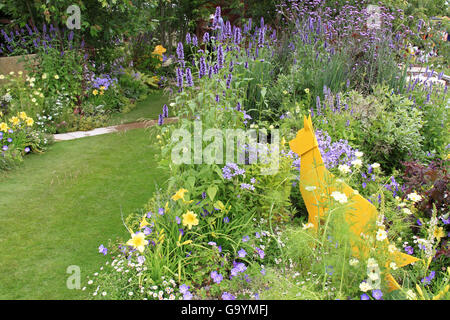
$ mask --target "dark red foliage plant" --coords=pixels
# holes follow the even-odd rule
[[[429,217],[431,217],[434,203],[436,207],[438,214],[444,214],[449,212],[449,207],[450,199],[449,195],[450,183],[450,177],[449,170],[450,160],[442,160],[438,159],[433,161],[427,165],[422,164],[416,161],[410,161],[402,163],[405,169],[402,178],[405,188],[405,196],[414,191],[418,193],[422,196],[422,200],[416,204],[417,209],[423,212]]]

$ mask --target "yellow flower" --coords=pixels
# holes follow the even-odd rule
[[[145,216],[144,216],[140,222],[140,226],[139,229],[141,229],[147,226],[148,225],[149,225],[151,224],[147,222]]]
[[[57,80],[60,78],[58,77],[60,76],[56,75],[53,77]]]
[[[34,120],[33,119],[28,117],[25,121],[27,126],[32,126],[34,124]]]
[[[187,213],[182,215],[183,219],[183,226],[188,226],[189,230],[194,226],[198,225],[199,221],[197,218],[197,215],[191,211],[187,211]]]
[[[142,253],[144,251],[145,247],[148,243],[147,239],[146,241],[144,233],[140,232],[136,234],[132,234],[131,233],[132,239],[128,240],[126,244],[127,245],[132,246],[140,252]]]
[[[98,94],[98,90],[96,89],[94,89],[92,93],[94,94],[92,95],[97,95]]]
[[[309,94],[310,91],[309,88],[307,88],[303,90],[306,92],[304,93]]]
[[[107,88],[104,86],[100,86],[101,91],[102,90],[105,90]]]
[[[14,116],[15,117],[13,117],[10,119],[9,120],[13,125],[17,125],[20,121],[19,118]]]
[[[21,112],[20,111],[19,116],[22,120],[24,120],[28,117],[27,116],[25,112]]]
[[[435,228],[434,233],[434,237],[438,239],[445,237],[446,234],[445,233],[442,227],[438,227],[440,228]]]
[[[46,79],[47,78],[47,74],[45,72],[42,76],[42,79]]]
[[[183,188],[182,188],[180,189],[176,192],[177,193],[170,198],[175,201],[176,201],[180,199],[183,199],[184,202],[184,193],[188,192],[189,191]]]
[[[423,292],[421,288],[417,283],[416,285],[416,289],[422,299],[422,300],[426,300],[424,296]]]
[[[443,296],[444,298],[445,294],[449,291],[450,287],[450,285],[447,285],[443,290],[434,297],[433,296],[432,300],[440,300]]]
[[[104,91],[100,91],[100,95],[103,95],[104,93]]]
[[[166,202],[165,207],[165,211],[166,213],[169,212],[170,208],[169,209],[169,204],[170,203]]]
[[[6,132],[8,129],[8,127],[6,123],[5,122],[1,122],[3,123],[0,123],[0,131]]]
[[[224,211],[226,208],[223,203],[219,200],[220,201],[216,201],[214,204],[214,207],[216,207],[222,211]]]
[[[157,45],[154,50],[153,53],[162,56],[162,54],[166,52],[167,50],[161,45]]]

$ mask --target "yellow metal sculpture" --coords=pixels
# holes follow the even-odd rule
[[[333,175],[325,168],[315,135],[311,118],[304,116],[304,128],[298,131],[296,138],[289,142],[291,150],[301,157],[300,184],[300,191],[304,200],[308,213],[308,222],[312,224],[317,231],[321,219],[324,219],[327,209],[323,205],[333,192],[337,191],[344,194],[351,200],[346,208],[345,219],[349,225],[350,231],[359,238],[366,235],[373,233],[378,215],[376,208],[368,201],[343,182],[337,183]],[[416,258],[398,251],[394,251],[393,253],[389,253],[389,261],[396,263],[397,267],[402,267],[419,260]],[[386,278],[389,290],[399,289],[399,285],[391,275],[387,273]],[[355,255],[361,255],[361,248],[354,246],[353,251]],[[362,248],[365,253],[369,248]],[[312,189],[320,192],[311,192]]]

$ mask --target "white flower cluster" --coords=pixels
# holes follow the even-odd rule
[[[107,287],[111,279],[105,282],[103,278],[98,280],[101,276],[98,272],[94,273],[94,279],[90,279],[87,283],[89,287],[96,282],[97,286],[92,295],[93,297],[100,296],[104,297],[108,295],[112,298],[119,298],[115,295],[119,294],[121,299],[125,299],[162,300],[168,300],[183,299],[177,291],[177,284],[174,279],[167,280],[164,276],[159,280],[160,286],[156,285],[153,279],[146,278],[144,272],[148,270],[145,264],[145,258],[138,253],[140,252],[135,252],[127,257],[124,255],[120,254],[111,262],[109,270],[106,275],[115,277],[114,284],[125,280],[127,283],[127,291],[121,293],[113,292],[116,288]],[[115,273],[111,274],[111,268],[115,269]],[[110,265],[107,261],[105,265]],[[103,270],[102,266],[99,270]],[[86,286],[82,290],[86,290]]]
[[[366,292],[370,290],[379,289],[380,289],[381,280],[380,277],[380,269],[378,264],[376,260],[372,258],[369,258],[367,262],[367,276],[368,276],[367,280],[361,282],[359,287],[361,291]]]
[[[336,191],[335,191],[331,193],[331,197],[333,197],[335,201],[340,202],[338,203],[343,204],[347,203],[347,196],[343,193]]]

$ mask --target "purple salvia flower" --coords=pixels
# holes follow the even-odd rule
[[[168,109],[167,105],[165,103],[162,109],[163,113],[162,114],[163,117],[167,118],[169,116]]]
[[[180,89],[181,91],[183,87],[183,73],[181,69],[179,68],[177,68],[177,85]]]
[[[232,78],[232,74],[230,73],[229,73],[226,83],[226,87],[229,89],[231,85]]]
[[[265,29],[263,26],[259,31],[258,43],[258,47],[263,47],[264,45],[265,39],[264,41],[265,35]]]
[[[29,36],[32,36],[33,32],[31,28],[30,28],[28,24],[25,25],[25,26],[28,32]]]
[[[241,29],[238,27],[236,27],[234,33],[234,40],[233,40],[235,45],[239,45],[242,39],[241,33]]]
[[[182,61],[184,61],[184,51],[183,44],[180,42],[179,41],[176,52],[179,60]]]
[[[417,31],[419,34],[422,27],[423,21],[422,19],[421,19],[420,18],[418,27]]]
[[[194,86],[191,70],[192,69],[188,68],[186,70],[186,79],[187,85],[188,87],[192,87]]]
[[[201,78],[206,75],[206,64],[205,59],[202,55],[202,57],[200,57],[199,66],[199,78]]]
[[[209,33],[207,31],[203,36],[203,41],[204,43],[208,43],[210,39]]]
[[[214,73],[213,67],[211,66],[209,66],[208,71],[208,76],[210,80],[212,78],[212,74]]]
[[[320,97],[318,95],[316,98],[316,108],[318,112],[319,115],[320,113],[321,105],[320,101]]]
[[[219,69],[222,69],[224,66],[224,56],[223,49],[222,45],[219,45],[217,49],[217,55],[218,65]]]

